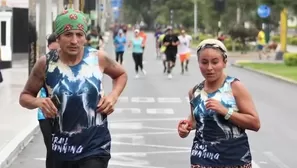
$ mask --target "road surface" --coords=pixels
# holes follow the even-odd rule
[[[125,60],[124,65],[129,74],[129,81],[127,87],[118,102],[116,107],[117,109],[109,118],[112,137],[112,157],[109,168],[173,168],[190,167],[189,160],[189,153],[193,137],[193,133],[186,139],[178,138],[176,127],[179,120],[185,118],[189,113],[190,108],[188,104],[187,93],[189,89],[202,80],[196,61],[195,57],[191,58],[190,72],[180,76],[180,70],[179,65],[173,72],[173,79],[169,80],[162,72],[162,67],[161,62],[155,59],[155,55],[153,35],[149,33],[145,56],[145,68],[148,74],[144,77],[138,79],[134,79],[134,65],[131,56],[131,50],[126,51],[124,57]],[[296,156],[297,144],[296,99],[297,87],[240,69],[228,67],[226,72],[241,79],[253,96],[255,103],[261,118],[262,126],[260,131],[256,133],[248,131],[253,157],[254,168],[297,168]],[[19,156],[9,168],[31,168],[33,167],[40,168],[44,167],[45,153],[45,148],[43,142],[42,137],[39,133],[24,151]],[[111,90],[111,82],[106,76],[105,81],[105,88],[107,92]],[[113,47],[110,43],[106,49],[114,57]]]

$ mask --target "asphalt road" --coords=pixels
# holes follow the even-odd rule
[[[193,134],[185,139],[178,138],[176,127],[179,120],[184,118],[189,114],[190,110],[187,98],[187,91],[202,80],[196,61],[196,57],[191,57],[190,71],[184,75],[181,75],[179,65],[173,72],[173,79],[169,80],[162,72],[162,65],[160,61],[155,59],[154,40],[152,34],[149,34],[145,55],[145,62],[144,66],[147,71],[147,75],[138,79],[134,79],[134,67],[130,49],[126,51],[124,57],[125,60],[124,65],[129,74],[129,81],[127,87],[118,102],[116,107],[117,109],[109,118],[112,137],[112,157],[109,168],[173,168],[190,167],[189,152],[192,144]],[[297,87],[288,84],[232,67],[228,67],[226,72],[233,76],[238,77],[246,86],[252,95],[261,118],[262,126],[260,131],[256,133],[248,132],[254,160],[254,164],[253,168],[297,168],[296,155],[297,146],[296,101]],[[39,133],[29,145],[19,156],[11,166],[10,168],[40,168],[44,167],[45,149],[41,135]],[[107,92],[111,90],[111,82],[109,78],[105,76],[105,89]],[[113,47],[110,43],[105,49],[114,57]]]

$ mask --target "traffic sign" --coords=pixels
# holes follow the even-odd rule
[[[112,7],[116,7],[121,8],[122,6],[122,0],[113,0],[111,1]]]
[[[100,4],[100,11],[103,11],[104,9],[104,5],[102,4]]]
[[[266,18],[270,16],[271,10],[269,6],[265,5],[260,5],[258,8],[257,12],[259,17],[262,18]]]

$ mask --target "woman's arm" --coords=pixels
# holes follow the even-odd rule
[[[260,120],[251,96],[248,91],[243,85],[240,81],[236,81],[231,84],[232,88],[233,94],[235,98],[237,106],[239,110],[238,112],[233,112],[229,120],[236,125],[244,129],[250,129],[248,130],[258,131],[260,128]]]
[[[188,120],[191,121],[192,126],[192,130],[196,129],[196,122],[193,111],[194,110],[192,105],[190,104],[191,111],[189,117],[188,115]],[[188,94],[190,102],[191,101],[193,97],[193,89],[190,89],[189,93]]]

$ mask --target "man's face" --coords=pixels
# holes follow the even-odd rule
[[[181,34],[184,35],[185,35],[185,30],[181,30]]]
[[[58,42],[62,51],[67,54],[73,56],[78,56],[78,55],[83,49],[86,42],[86,37],[84,32],[80,30],[70,30],[60,35],[58,39]]]

